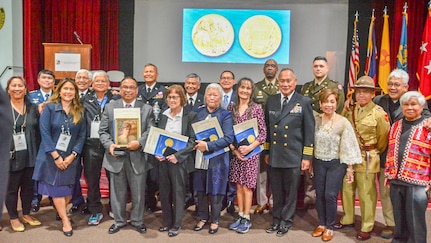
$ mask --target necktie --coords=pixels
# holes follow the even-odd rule
[[[131,104],[126,104],[125,107],[127,108],[131,108],[132,107]]]
[[[223,108],[227,108],[228,104],[229,104],[228,95],[224,95],[224,100],[223,101],[225,105],[225,107]]]
[[[189,104],[189,106],[193,106],[193,98],[190,97],[189,100],[188,106]]]
[[[288,101],[288,97],[284,97],[284,99],[282,105],[282,109],[284,112],[284,110],[287,106]]]
[[[82,99],[84,95],[84,93],[80,93],[80,98]]]
[[[45,94],[45,99],[43,100],[47,101],[49,97],[49,94]]]
[[[151,92],[151,88],[149,86],[147,89],[147,94],[149,94]]]

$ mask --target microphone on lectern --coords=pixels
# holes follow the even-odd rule
[[[83,43],[80,38],[80,37],[75,30],[73,33],[74,35],[81,45],[83,45]]]

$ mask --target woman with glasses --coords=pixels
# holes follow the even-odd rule
[[[192,111],[185,111],[184,107],[186,104],[186,96],[183,87],[179,85],[172,85],[166,91],[165,96],[166,102],[169,108],[161,114],[160,120],[157,127],[173,133],[183,135],[189,137],[186,148],[176,151],[167,152],[165,156],[155,156],[160,163],[158,167],[159,171],[159,196],[161,203],[164,225],[158,231],[163,232],[168,231],[168,237],[174,237],[178,234],[181,227],[185,209],[184,209],[186,193],[186,185],[188,178],[188,174],[194,170],[194,165],[193,150],[195,138],[191,124],[197,121],[196,113]]]

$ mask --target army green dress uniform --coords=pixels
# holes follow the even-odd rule
[[[265,143],[264,146],[265,152],[261,153],[261,157],[259,165],[259,171],[257,179],[256,190],[256,199],[258,204],[258,208],[262,207],[262,206],[266,208],[266,205],[272,204],[272,195],[268,201],[267,191],[268,183],[267,166],[262,158],[268,153],[269,147],[269,143]],[[265,79],[264,79],[255,84],[255,88],[254,92],[253,99],[257,104],[261,105],[265,112],[265,107],[268,97],[277,94],[278,90],[279,90],[278,85],[278,81],[276,78],[274,84]],[[255,213],[262,213],[263,211],[255,211]]]
[[[361,108],[356,102],[354,108],[350,111],[343,110],[343,114],[351,123],[355,130],[361,150],[363,163],[352,166],[355,172],[354,182],[349,184],[343,181],[342,196],[342,203],[345,214],[339,222],[344,225],[354,224],[355,208],[355,194],[356,188],[358,188],[362,221],[361,224],[361,232],[371,232],[374,226],[377,197],[376,180],[376,174],[380,172],[380,153],[384,152],[388,143],[388,134],[390,127],[389,119],[386,112],[379,106],[372,102]]]
[[[314,80],[306,83],[302,86],[301,92],[303,95],[312,99],[313,110],[319,113],[323,113],[320,109],[319,99],[319,95],[322,90],[326,88],[337,89],[339,98],[338,101],[336,112],[339,114],[341,114],[344,105],[345,99],[344,91],[342,85],[335,81],[331,80],[327,77],[319,84],[316,84]]]

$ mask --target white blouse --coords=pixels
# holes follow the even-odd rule
[[[340,163],[351,164],[358,164],[362,163],[362,158],[360,148],[353,128],[349,121],[343,116],[336,114],[333,120],[322,126],[322,120],[323,114],[317,114],[315,117],[315,138],[314,157],[324,161],[329,161],[333,159],[340,159]]]

